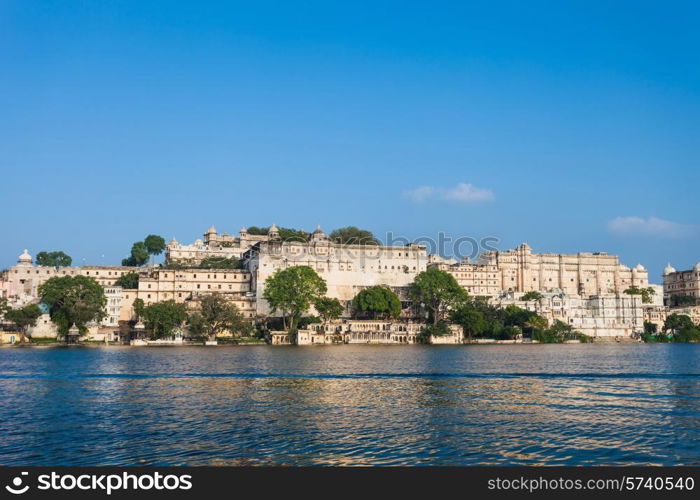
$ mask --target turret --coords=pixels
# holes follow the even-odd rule
[[[23,266],[31,266],[32,262],[32,258],[27,249],[24,249],[23,253],[18,257],[18,265]]]
[[[325,241],[329,240],[329,237],[325,234],[320,225],[318,225],[316,229],[312,234],[311,239],[313,241]]]

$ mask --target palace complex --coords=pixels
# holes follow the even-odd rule
[[[351,320],[345,320],[338,329],[347,343],[381,339],[402,343],[413,342],[418,332],[414,318],[415,312],[407,298],[408,288],[418,274],[433,266],[450,273],[470,295],[488,297],[492,304],[501,306],[514,305],[536,311],[550,322],[559,320],[592,337],[628,337],[642,330],[645,319],[662,325],[667,314],[659,296],[654,304],[643,304],[639,296],[630,296],[623,292],[631,287],[649,287],[648,272],[643,266],[627,267],[615,256],[600,252],[568,254],[536,253],[525,243],[512,250],[484,252],[476,261],[466,260],[459,262],[428,254],[427,247],[421,244],[408,244],[400,246],[341,244],[331,240],[319,227],[305,241],[283,240],[277,227],[273,224],[265,234],[249,234],[245,227],[236,236],[218,233],[213,226],[191,244],[185,245],[173,240],[166,246],[164,266],[127,267],[115,266],[49,267],[32,265],[32,258],[25,249],[17,264],[0,274],[0,294],[16,305],[36,300],[40,284],[53,276],[81,275],[93,278],[104,287],[108,299],[107,316],[95,331],[113,328],[133,318],[133,301],[141,298],[146,305],[166,300],[189,304],[200,295],[216,292],[224,294],[248,318],[253,320],[270,315],[270,309],[263,296],[266,279],[279,270],[294,266],[310,266],[326,281],[329,297],[337,298],[346,308],[344,317],[349,316],[352,299],[362,290],[373,285],[386,285],[401,296],[404,321],[363,329]],[[693,270],[678,272],[669,266],[664,271],[662,296],[666,299],[676,293],[700,299],[700,267],[699,263]],[[198,267],[205,258],[238,259],[239,269],[204,269]],[[123,289],[114,283],[130,271],[139,273],[138,289]],[[333,337],[308,330],[300,339],[301,343],[330,343]],[[528,292],[539,292],[543,297],[537,302],[524,302],[521,297]]]

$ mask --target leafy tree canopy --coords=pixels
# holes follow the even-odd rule
[[[135,318],[137,321],[143,318],[144,317],[145,305],[144,301],[140,298],[136,298],[133,303],[133,307]]]
[[[430,339],[434,336],[438,337],[447,335],[451,333],[448,323],[444,321],[440,321],[435,324],[430,324],[425,327],[421,331],[418,336],[418,341],[421,343],[430,343]]]
[[[657,324],[648,321],[644,321],[644,333],[648,335],[653,335],[657,334],[658,329]]]
[[[227,258],[223,257],[212,256],[204,258],[197,266],[198,268],[205,269],[242,269],[242,264],[240,260],[234,257]]]
[[[471,340],[472,337],[478,336],[486,330],[488,326],[483,312],[477,309],[471,304],[467,302],[463,302],[450,311],[450,320],[458,325],[462,326],[464,337]]]
[[[667,331],[671,330],[672,331],[692,328],[695,326],[690,317],[686,315],[674,313],[668,316],[665,320],[663,330]]]
[[[144,244],[147,250],[148,254],[153,255],[159,255],[164,251],[166,247],[166,243],[163,237],[156,235],[151,234],[146,237],[144,241]]]
[[[273,313],[279,311],[283,314],[283,318],[291,317],[289,332],[294,331],[299,317],[310,308],[311,304],[324,296],[327,290],[326,282],[310,266],[296,266],[278,270],[274,274],[266,279],[263,297],[268,303]]]
[[[445,313],[468,298],[467,292],[460,286],[452,275],[435,267],[431,267],[417,275],[414,282],[410,285],[409,294],[413,300],[424,304],[434,325],[444,317]]]
[[[281,241],[294,241],[303,242],[307,241],[310,234],[303,230],[293,229],[294,228],[279,227],[279,234]],[[247,230],[248,233],[252,235],[267,235],[269,232],[269,226],[267,227],[250,226]]]
[[[347,244],[379,245],[379,241],[374,236],[371,231],[358,228],[354,226],[346,226],[348,227],[339,228],[333,231],[329,236],[333,241],[338,243]]]
[[[20,308],[7,310],[4,315],[4,319],[14,324],[20,331],[21,338],[20,342],[24,342],[27,331],[30,327],[36,326],[37,320],[43,314],[38,304],[30,304]]]
[[[623,293],[630,295],[641,295],[643,303],[651,303],[653,300],[652,296],[655,294],[654,288],[650,287],[641,288],[635,285],[633,285],[626,289]]]
[[[321,297],[314,302],[314,306],[319,315],[324,322],[327,322],[340,317],[344,311],[344,307],[337,298]]]
[[[139,273],[133,271],[124,274],[115,281],[115,285],[123,288],[124,289],[138,289],[139,277]]]
[[[386,286],[377,285],[367,288],[359,292],[353,300],[353,307],[356,313],[365,313],[372,317],[384,317],[399,318],[401,311],[401,302],[399,298],[391,289]]]
[[[148,249],[143,241],[138,241],[140,242],[136,242],[132,245],[130,257],[122,260],[122,266],[141,266],[148,262],[149,256]]]
[[[526,302],[533,301],[538,301],[544,298],[544,297],[540,292],[536,291],[527,291],[523,296],[521,300]]]
[[[190,331],[196,335],[207,335],[210,341],[216,340],[216,335],[226,332],[230,332],[234,334],[249,333],[252,329],[250,322],[246,321],[235,305],[231,303],[221,294],[215,293],[202,296],[199,300],[199,310],[189,315],[188,322]]]
[[[62,251],[54,251],[50,252],[42,251],[37,254],[35,263],[40,266],[61,267],[69,267],[72,263],[72,258],[68,255]]]
[[[574,330],[573,326],[558,320],[557,319],[550,328],[543,330],[538,330],[533,333],[533,340],[545,343],[560,343],[569,340],[579,340],[582,342],[586,342],[590,339],[581,333]]]
[[[168,300],[148,305],[144,308],[143,313],[146,328],[150,331],[153,337],[157,339],[172,336],[176,328],[183,324],[187,318],[187,313],[184,304],[179,304],[172,300]]]
[[[60,335],[66,336],[70,327],[74,325],[80,330],[81,334],[87,332],[87,324],[94,321],[98,321],[105,317],[105,308],[107,301],[102,287],[92,277],[80,276],[64,276],[50,278],[39,287],[40,300],[48,306],[52,321],[58,326]]]
[[[269,231],[269,227],[248,226],[247,230],[248,234],[255,235],[267,235]]]
[[[670,298],[670,305],[673,307],[680,307],[688,305],[695,305],[696,301],[695,297],[689,295],[683,294],[672,294]]]

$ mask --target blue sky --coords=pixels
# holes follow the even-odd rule
[[[132,242],[152,233],[190,243],[212,223],[221,231],[235,232],[243,225],[278,225],[310,229],[357,225],[383,236],[388,231],[411,238],[445,234],[498,238],[504,250],[526,240],[535,250],[551,252],[602,251],[619,254],[627,265],[645,264],[655,282],[667,261],[686,269],[699,260],[698,184],[700,171],[700,8],[695,2],[216,2],[138,1],[83,2],[7,0],[0,3],[0,162],[4,216],[0,218],[0,267],[11,265],[22,250],[66,250],[77,263],[114,264],[127,254]]]

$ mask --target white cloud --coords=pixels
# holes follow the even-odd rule
[[[424,201],[428,198],[432,196],[435,190],[433,187],[427,186],[422,186],[415,189],[406,191],[404,194],[415,202],[419,203]]]
[[[478,188],[469,183],[460,183],[454,188],[444,191],[443,198],[447,200],[462,201],[485,201],[493,199],[493,192],[489,189]]]
[[[456,187],[447,188],[428,186],[421,186],[412,190],[405,191],[404,194],[413,201],[419,203],[427,200],[431,198],[447,201],[470,202],[486,201],[494,199],[493,191],[489,189],[480,188],[468,183],[459,183]]]
[[[626,216],[624,217],[616,217],[608,222],[608,228],[611,232],[622,235],[632,235],[651,236],[671,238],[680,238],[685,237],[697,232],[697,226],[683,224],[654,217],[644,218],[636,216]]]

